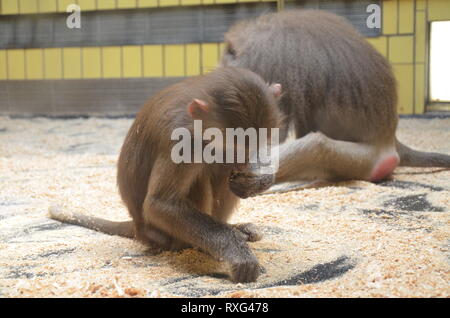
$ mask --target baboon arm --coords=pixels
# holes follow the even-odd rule
[[[231,267],[233,280],[240,282],[248,282],[256,280],[260,272],[257,258],[250,249],[246,242],[247,237],[229,225],[221,222],[197,208],[192,200],[192,196],[199,195],[193,193],[193,185],[197,182],[203,182],[201,171],[197,169],[195,165],[173,169],[164,162],[157,162],[149,181],[149,189],[143,204],[143,217],[147,225],[155,227],[178,240],[200,249],[217,259],[224,259]],[[174,187],[174,182],[178,182],[179,187]]]
[[[147,194],[143,204],[143,218],[148,225],[154,226],[177,239],[204,250],[214,256],[218,255],[218,251],[223,249],[228,237],[233,235],[231,228],[227,225],[217,221],[203,211],[200,211],[194,204],[191,199],[194,194],[192,188],[195,183],[204,182],[201,178],[201,166],[196,164],[185,166],[175,165],[170,163],[162,157],[156,161],[150,177]]]
[[[53,219],[62,222],[80,226],[108,234],[131,238],[135,238],[135,233],[133,221],[116,222],[91,216],[65,210],[65,209],[60,206],[51,206],[49,209],[49,216]]]
[[[174,237],[191,245],[199,248],[209,253],[215,257],[220,257],[221,251],[226,249],[227,241],[234,234],[230,226],[215,220],[210,216],[205,214],[193,207],[188,203],[180,201],[176,202],[153,197],[149,197],[145,199],[144,208],[144,213],[149,214],[152,224],[163,231],[170,234]]]
[[[211,217],[192,207],[188,203],[180,201],[176,202],[172,201],[162,200],[160,198],[148,197],[144,205],[144,211],[150,215],[154,225],[165,232],[169,233],[177,239],[200,249],[217,259],[226,261],[231,267],[232,279],[237,282],[251,282],[256,280],[260,273],[260,269],[257,258],[250,249],[246,242],[246,237],[239,231],[224,223],[219,222]]]

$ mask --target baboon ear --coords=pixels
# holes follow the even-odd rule
[[[269,88],[272,93],[275,97],[279,97],[280,96],[282,92],[282,88],[281,84],[277,83],[273,84],[271,84]]]
[[[236,51],[233,46],[230,42],[228,42],[226,48],[226,53],[232,56],[232,57],[236,57]]]
[[[187,110],[190,116],[194,119],[198,119],[200,120],[205,118],[209,111],[209,107],[207,103],[205,101],[198,99],[194,99],[187,105]]]

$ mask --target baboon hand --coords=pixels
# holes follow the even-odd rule
[[[261,272],[261,268],[255,255],[247,248],[243,253],[230,262],[231,267],[232,279],[234,282],[241,283],[247,283],[256,281],[259,276]]]
[[[227,248],[221,253],[222,259],[226,261],[230,266],[231,274],[231,280],[237,283],[245,283],[254,282],[262,272],[262,269],[259,264],[258,260],[244,239],[243,235],[240,231],[233,227],[233,230],[227,238]]]
[[[232,227],[239,231],[240,234],[242,234],[243,239],[249,242],[254,242],[258,241],[262,239],[262,235],[258,229],[254,224],[250,223],[240,223],[232,225]]]

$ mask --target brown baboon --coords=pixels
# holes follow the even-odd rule
[[[190,131],[194,130],[194,119],[201,120],[204,128],[213,127],[223,130],[227,128],[277,128],[280,124],[280,114],[276,103],[281,89],[279,84],[268,85],[258,75],[248,70],[229,67],[218,69],[206,75],[188,79],[165,89],[153,96],[139,112],[126,137],[119,157],[117,178],[120,194],[132,218],[130,222],[114,222],[67,212],[55,207],[50,208],[51,217],[61,221],[79,225],[107,233],[136,238],[142,242],[168,250],[175,250],[187,247],[196,247],[219,259],[226,261],[231,267],[232,279],[237,282],[248,282],[256,280],[260,272],[258,261],[246,242],[260,239],[258,232],[251,224],[228,225],[226,222],[240,199],[229,190],[229,179],[235,169],[240,169],[248,163],[248,157],[245,164],[211,163],[176,163],[172,160],[171,151],[175,143],[171,137],[174,129],[184,127]]]

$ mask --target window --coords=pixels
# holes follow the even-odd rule
[[[430,49],[430,100],[433,102],[450,102],[450,21],[431,22]]]

